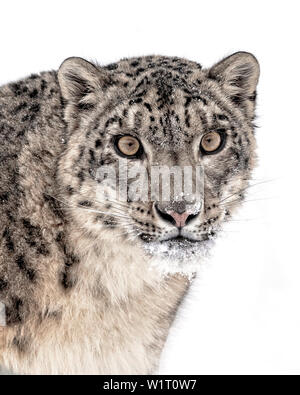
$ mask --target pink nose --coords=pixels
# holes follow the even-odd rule
[[[187,212],[186,212],[179,214],[178,212],[172,211],[168,211],[168,214],[173,217],[174,221],[175,219],[176,225],[177,227],[181,227],[185,226],[186,221],[190,214]]]

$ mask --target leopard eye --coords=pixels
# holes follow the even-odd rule
[[[207,155],[214,154],[220,151],[224,147],[225,139],[226,136],[225,131],[221,130],[217,131],[212,131],[207,133],[203,136],[201,140],[200,147],[202,153]]]
[[[140,157],[143,151],[142,146],[138,139],[136,137],[129,135],[124,135],[122,136],[118,136],[115,141],[115,147],[118,154],[129,158],[136,158]]]

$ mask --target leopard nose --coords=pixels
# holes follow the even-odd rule
[[[155,205],[155,206],[157,213],[162,219],[171,223],[177,227],[180,228],[184,227],[187,224],[193,219],[197,217],[200,211],[194,212],[192,213],[187,210],[188,211],[179,212],[179,209],[178,211],[165,209],[160,208],[158,204]]]

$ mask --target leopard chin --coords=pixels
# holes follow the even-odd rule
[[[210,256],[211,251],[215,244],[215,240],[216,236],[205,235],[204,235],[201,240],[194,240],[183,236],[179,236],[165,240],[160,240],[144,242],[142,244],[146,253],[151,259],[151,263],[153,266],[164,274],[171,274],[178,273],[191,278],[199,271],[202,262],[204,262]]]

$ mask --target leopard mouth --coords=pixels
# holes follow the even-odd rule
[[[179,247],[180,245],[185,246],[189,243],[194,243],[192,244],[198,243],[204,241],[201,239],[202,240],[197,240],[186,237],[187,236],[178,235],[178,236],[170,238],[166,240],[161,241],[161,243],[168,242],[170,242],[177,243]]]
[[[164,240],[160,241],[160,243],[169,247],[169,248],[173,248],[185,250],[192,248],[193,249],[209,240],[209,237],[205,235],[200,238],[202,239],[193,239],[185,236],[179,235],[178,236]]]
[[[174,261],[179,261],[186,262],[202,256],[207,256],[209,252],[214,245],[214,239],[207,234],[203,234],[201,239],[193,239],[180,235],[163,240],[148,240],[143,243],[143,248],[147,254],[154,257],[167,258],[174,259]]]
[[[170,236],[169,238],[160,239],[155,236],[143,233],[139,236],[142,241],[146,243],[153,243],[153,242],[162,244],[166,244],[171,243],[175,246],[176,245],[179,247],[185,247],[189,245],[189,244],[193,245],[205,242],[214,238],[215,232],[210,232],[212,233],[208,233],[202,234],[201,239],[194,239],[185,235],[180,234],[180,233],[174,236]]]

